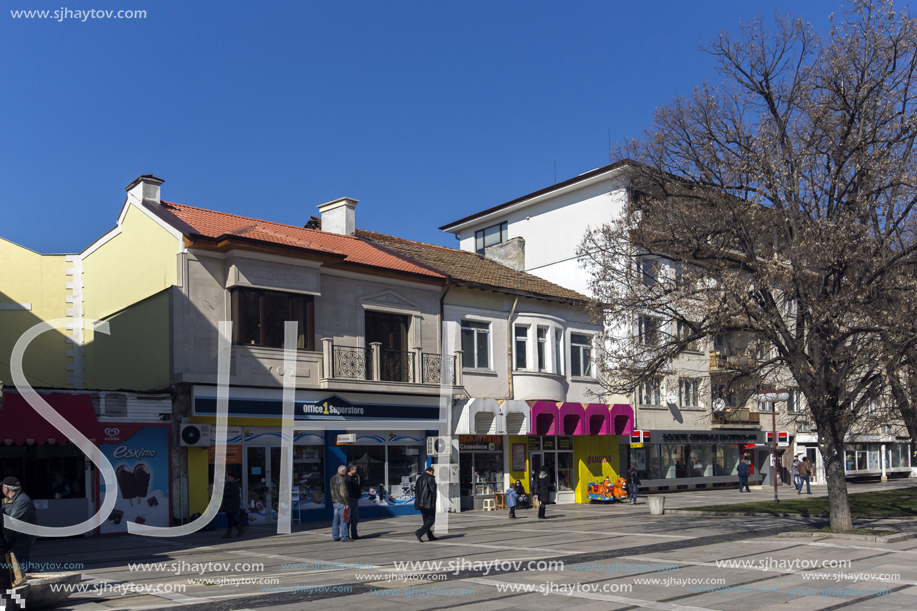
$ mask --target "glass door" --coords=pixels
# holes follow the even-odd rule
[[[246,501],[244,506],[248,517],[248,524],[266,524],[276,522],[277,516],[276,510],[279,490],[278,481],[280,470],[280,454],[281,448],[259,447],[247,447],[244,456],[245,483],[244,497]]]
[[[544,452],[531,452],[530,455],[531,468],[530,473],[530,485],[529,490],[532,491],[532,495],[534,496],[535,492],[534,492],[537,479],[537,475],[541,470],[544,465]]]
[[[809,463],[811,475],[810,478],[810,483],[816,483],[817,472],[816,467],[816,458],[817,448],[813,447],[807,447],[806,450],[806,455]]]

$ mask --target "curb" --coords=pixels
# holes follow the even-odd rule
[[[826,518],[830,516],[823,514],[778,513],[744,512],[705,511],[683,510],[670,510],[666,509],[664,514],[669,515],[724,517],[781,517]]]
[[[781,538],[830,538],[882,543],[895,543],[915,538],[917,538],[917,533],[899,533],[892,535],[882,536],[819,532],[814,533],[802,532],[787,532],[776,535]]]

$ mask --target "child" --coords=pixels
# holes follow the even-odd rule
[[[509,510],[509,519],[516,519],[515,513],[515,509],[519,501],[519,497],[517,492],[514,487],[510,487],[506,492],[506,503]]]

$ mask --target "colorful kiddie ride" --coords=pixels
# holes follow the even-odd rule
[[[613,502],[619,499],[624,499],[627,497],[626,480],[619,477],[613,485],[609,478],[606,478],[604,482],[593,483],[589,483],[587,497],[590,501],[607,502]]]

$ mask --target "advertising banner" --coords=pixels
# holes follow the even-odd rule
[[[113,512],[100,527],[100,534],[127,533],[127,522],[165,527],[170,526],[170,503],[169,499],[170,479],[169,469],[170,461],[170,426],[130,423],[119,424],[105,423],[104,440],[99,449],[110,461],[117,477],[117,485],[108,487],[100,481],[100,493],[103,497],[108,494],[117,494],[117,500]]]

